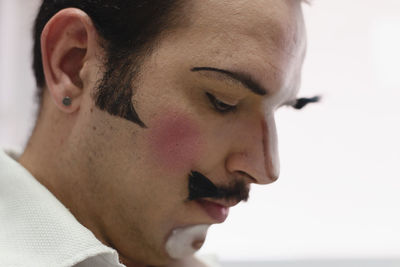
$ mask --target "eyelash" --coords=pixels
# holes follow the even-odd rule
[[[220,113],[227,113],[236,110],[236,106],[233,106],[225,103],[219,100],[213,95],[207,92],[206,91],[206,95],[211,103],[215,109],[217,111]]]

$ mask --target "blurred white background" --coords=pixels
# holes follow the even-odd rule
[[[400,259],[400,103],[400,0],[336,0],[332,1],[314,0],[312,7],[304,6],[308,32],[309,48],[304,70],[301,96],[323,95],[323,100],[321,104],[307,106],[303,112],[285,109],[277,113],[282,169],[280,181],[272,185],[253,188],[250,201],[231,210],[231,215],[225,223],[212,228],[201,254],[215,254],[223,261],[246,260],[352,259]],[[31,27],[38,0],[0,0],[0,147],[21,150],[25,143],[34,122],[35,115],[34,98],[35,85],[31,71]]]

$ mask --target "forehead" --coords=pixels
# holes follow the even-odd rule
[[[304,28],[300,0],[203,0],[199,1],[191,1],[185,13],[189,16],[190,25],[185,33],[181,37],[191,40],[187,45],[187,50],[192,49],[197,52],[193,57],[200,65],[206,57],[214,67],[227,67],[231,70],[250,73],[253,77],[267,88],[274,88],[278,89],[287,86],[296,86],[301,65],[303,60],[305,48]]]
[[[215,29],[222,29],[229,30],[233,32],[261,37],[269,36],[276,41],[284,41],[281,39],[295,32],[295,25],[299,16],[300,6],[300,0],[203,0],[201,1],[192,1],[190,6],[191,16],[190,18],[193,24],[199,27],[203,26],[207,27],[211,26]]]

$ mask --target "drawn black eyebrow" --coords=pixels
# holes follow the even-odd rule
[[[255,94],[262,96],[266,95],[268,91],[266,90],[253,79],[250,75],[243,73],[236,72],[232,72],[227,70],[210,67],[195,67],[191,69],[192,72],[205,71],[212,71],[220,73],[225,75],[231,80],[238,82]]]

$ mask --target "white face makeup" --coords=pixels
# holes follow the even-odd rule
[[[208,229],[210,225],[197,225],[175,229],[171,234],[167,241],[166,246],[166,250],[169,256],[174,259],[181,259],[193,255],[196,251],[200,249],[205,240]]]

